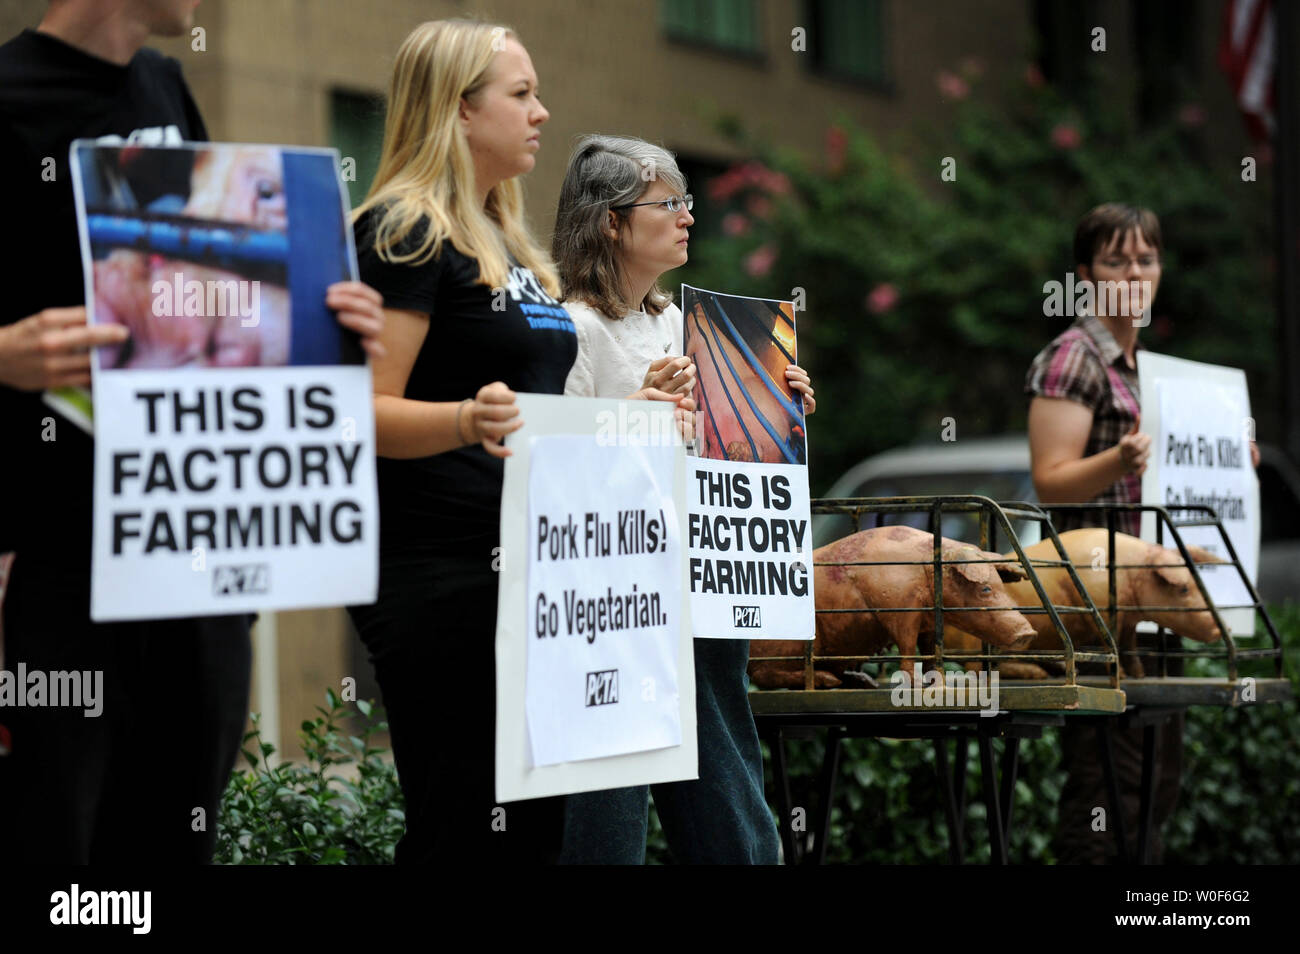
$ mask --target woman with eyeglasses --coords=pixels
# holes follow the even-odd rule
[[[551,253],[560,272],[564,303],[578,330],[578,356],[564,386],[568,395],[618,398],[647,396],[645,389],[689,399],[695,384],[695,367],[684,355],[682,314],[659,283],[662,275],[686,263],[693,201],[671,152],[634,137],[587,136],[580,141],[570,160],[560,195]],[[694,640],[700,779],[652,786],[656,806],[673,856],[681,863],[775,864],[778,859],[777,831],[764,797],[761,751],[747,696],[748,641],[727,639]],[[640,863],[644,862],[650,787],[641,786],[568,796],[562,863]],[[791,388],[802,394],[808,414],[816,408],[807,372],[791,364],[786,372]]]
[[[520,176],[533,168],[546,112],[538,97],[537,78],[527,52],[510,30],[472,21],[451,20],[421,24],[406,38],[395,59],[379,171],[353,222],[361,275],[385,296],[384,356],[373,362],[380,504],[380,577],[377,603],[348,608],[369,652],[381,688],[406,807],[406,830],[396,849],[397,863],[549,862],[558,854],[562,830],[562,798],[494,804],[495,631],[504,437],[521,427],[514,390],[560,394],[577,350],[571,323],[554,321],[559,287],[554,267],[525,227]]]

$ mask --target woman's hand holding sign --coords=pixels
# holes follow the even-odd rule
[[[1145,470],[1150,455],[1151,435],[1139,432],[1140,420],[1140,414],[1135,420],[1129,432],[1122,437],[1118,445],[1121,461],[1125,472],[1141,476]]]
[[[696,381],[696,372],[694,364],[688,356],[666,356],[652,361],[643,380],[643,388],[629,395],[629,399],[667,401],[677,403],[674,412],[683,441],[690,443],[694,438],[694,414],[697,402],[691,397]]]
[[[665,356],[652,362],[643,380],[642,390],[652,389],[672,395],[689,395],[695,386],[696,374],[694,364],[688,356]]]
[[[336,310],[339,323],[360,335],[362,347],[373,358],[383,358],[386,352],[380,340],[384,325],[384,313],[382,307],[382,296],[376,290],[361,282],[350,281],[332,284],[327,288],[326,303],[329,308]]]
[[[66,308],[49,308],[0,329],[0,384],[19,390],[34,391],[50,388],[90,386],[90,348],[117,345],[127,340],[127,330],[119,326],[86,325],[86,308],[79,306]]]
[[[500,381],[481,387],[475,399],[467,399],[457,411],[457,430],[465,444],[480,443],[489,454],[502,458],[510,456],[512,452],[504,447],[502,442],[506,436],[522,427],[524,422],[518,419],[519,410],[516,404],[516,394]]]
[[[814,393],[808,373],[797,365],[792,364],[787,367],[786,372],[787,383],[791,389],[800,393],[803,398],[805,416],[813,414],[816,408],[816,402],[813,397]]]

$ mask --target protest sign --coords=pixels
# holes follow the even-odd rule
[[[1139,351],[1137,356],[1142,405],[1141,431],[1152,436],[1151,456],[1142,478],[1142,502],[1167,506],[1204,505],[1214,508],[1252,585],[1257,579],[1260,533],[1258,480],[1251,462],[1250,443],[1255,433],[1245,374],[1239,370]],[[1203,565],[1198,568],[1217,607],[1249,605],[1251,599],[1235,567]],[[1221,559],[1229,556],[1216,528],[1180,528],[1185,543],[1202,546]],[[1255,629],[1253,609],[1223,610],[1224,621],[1234,635],[1252,635]],[[1155,516],[1143,514],[1142,538],[1155,542]],[[1176,520],[1189,515],[1175,510],[1170,515]]]
[[[685,587],[681,529],[685,458],[669,405],[522,394],[517,401],[525,426],[509,438],[503,490],[497,638],[496,797],[503,801],[697,777],[693,654]]]
[[[688,459],[687,500],[687,534],[691,612],[695,636],[750,639],[813,639],[815,623],[805,422],[801,398],[786,383],[785,368],[796,361],[795,309],[792,303],[725,295],[682,285],[685,351],[697,368],[697,442],[700,456]]]
[[[203,615],[372,602],[377,588],[377,518],[371,378],[356,336],[340,327],[324,302],[327,285],[356,277],[355,257],[335,151],[215,143],[162,148],[74,142],[70,149],[90,323],[119,323],[131,331],[125,345],[96,350],[92,364],[95,447],[91,617],[97,621]]]

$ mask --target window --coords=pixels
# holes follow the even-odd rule
[[[817,72],[829,77],[877,85],[887,85],[890,79],[886,55],[885,19],[884,0],[808,0],[806,8],[809,32],[807,53],[811,67]]]
[[[343,167],[344,182],[348,190],[351,207],[355,208],[364,198],[377,169],[381,150],[385,114],[383,98],[374,94],[335,90],[331,94],[330,123],[330,144],[339,150]]]
[[[665,35],[671,39],[698,44],[727,51],[758,55],[762,53],[756,0],[660,0],[660,19]]]

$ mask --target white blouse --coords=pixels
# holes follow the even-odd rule
[[[657,317],[638,309],[619,319],[611,319],[583,302],[567,301],[563,303],[577,329],[578,355],[566,381],[565,395],[613,398],[625,398],[642,387],[646,373],[652,361],[669,355],[680,356],[683,350],[683,319],[678,306],[670,304]]]

